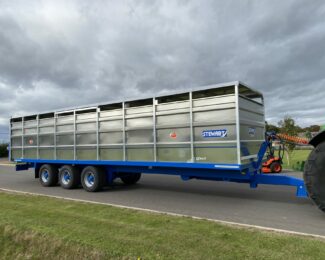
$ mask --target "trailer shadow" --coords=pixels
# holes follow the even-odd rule
[[[261,185],[256,189],[251,189],[248,185],[237,183],[202,181],[195,180],[188,182],[184,182],[172,176],[165,176],[159,180],[154,180],[151,175],[149,181],[147,178],[134,185],[125,185],[117,180],[114,184],[104,189],[103,192],[132,192],[138,190],[140,190],[145,194],[149,196],[161,196],[168,195],[168,197],[172,196],[176,199],[180,197],[189,196],[193,195],[202,197],[202,200],[227,199],[245,200],[266,201],[301,204],[309,205],[313,203],[308,198],[297,198],[295,194],[297,189],[293,187],[277,186]]]

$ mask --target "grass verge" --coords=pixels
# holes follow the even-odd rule
[[[203,220],[196,220],[189,218],[147,213],[133,210],[116,208],[115,207],[67,201],[39,196],[17,195],[0,192],[0,259],[11,259],[110,259],[250,259],[325,259],[325,241],[311,238],[267,232],[262,232],[257,230],[231,227]]]
[[[308,157],[311,151],[312,150],[295,150],[289,155],[290,157],[290,166],[287,158],[287,157],[286,153],[283,159],[283,168],[290,169],[291,169],[294,164],[299,161],[303,161],[307,160]]]

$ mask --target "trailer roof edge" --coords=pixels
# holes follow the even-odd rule
[[[198,87],[187,88],[187,89],[183,88],[177,91],[172,91],[168,93],[163,93],[160,95],[150,95],[152,96],[145,95],[141,95],[135,98],[136,99],[131,99],[130,97],[126,97],[126,99],[121,100],[109,100],[104,102],[82,105],[81,106],[69,107],[60,108],[52,110],[41,111],[30,114],[23,114],[15,116],[11,116],[11,119],[27,117],[28,116],[34,116],[43,114],[52,113],[58,114],[63,113],[67,111],[81,110],[104,105],[111,104],[127,102],[140,100],[147,99],[154,97],[156,98],[161,97],[180,94],[188,92],[194,92],[209,89],[216,88],[220,88],[234,85],[242,85],[246,87],[260,95],[263,96],[261,92],[255,89],[240,81],[231,81],[229,82],[219,83],[206,85]]]

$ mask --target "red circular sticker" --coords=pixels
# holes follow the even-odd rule
[[[176,132],[172,132],[171,134],[170,132],[170,137],[174,139],[178,138],[177,137],[177,136]]]

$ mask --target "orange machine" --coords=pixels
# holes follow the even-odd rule
[[[262,172],[265,173],[281,173],[282,171],[282,158],[280,157],[274,157],[267,160],[267,161],[263,163],[262,168]]]
[[[262,172],[265,173],[281,173],[284,153],[284,143],[293,143],[299,145],[308,145],[309,141],[308,139],[297,137],[292,136],[284,134],[275,134],[277,135],[272,135],[272,139],[270,140],[269,141],[269,150],[267,155],[267,159],[262,165]],[[277,151],[278,153],[276,157],[275,153],[275,150],[273,146],[274,141],[278,141],[279,143],[278,149]]]
[[[277,153],[279,154],[275,155],[275,150],[273,146],[273,140],[269,145],[269,149],[267,155],[267,159],[262,165],[262,172],[265,173],[281,173],[282,169],[283,158],[284,154],[284,146],[282,142],[279,142]]]

